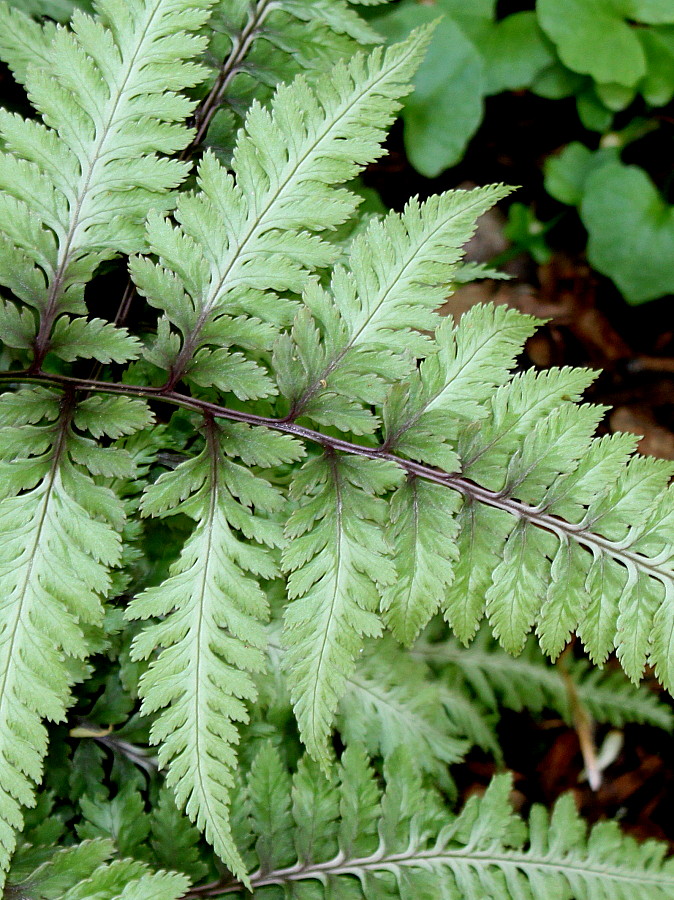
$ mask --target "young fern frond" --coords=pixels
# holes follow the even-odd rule
[[[460,897],[467,900],[556,897],[562,900],[632,900],[637,894],[647,900],[663,900],[674,891],[674,861],[664,861],[665,845],[652,841],[642,845],[622,835],[613,821],[594,826],[588,835],[570,794],[559,799],[550,817],[542,807],[533,806],[528,824],[512,812],[508,798],[513,784],[509,775],[497,776],[482,797],[473,796],[458,816],[450,816],[439,804],[436,795],[424,789],[411,757],[399,752],[387,762],[384,795],[363,751],[356,746],[345,750],[338,768],[328,779],[311,763],[303,759],[291,781],[276,752],[268,746],[261,750],[248,777],[257,867],[250,877],[254,897],[273,897],[281,889],[284,896],[303,898],[313,881],[312,896],[349,900],[384,896],[412,900],[421,897]],[[241,885],[223,879],[216,896],[243,895]]]
[[[201,53],[205,39],[197,33],[208,17],[212,0],[131,0],[99,0],[97,21],[76,10],[71,30],[57,29],[42,65],[29,66],[25,74],[27,92],[43,123],[0,110],[0,133],[6,149],[0,156],[0,281],[25,305],[22,310],[5,301],[0,336],[8,346],[33,351],[33,369],[37,371],[50,350],[68,361],[78,356],[121,362],[139,356],[138,340],[99,319],[87,322],[82,290],[100,263],[122,252],[136,252],[143,248],[143,222],[150,208],[171,206],[171,192],[187,175],[186,165],[169,157],[187,144],[191,132],[183,125],[194,104],[179,92],[200,82],[206,72],[190,60]],[[34,38],[35,31],[26,21],[22,26]],[[44,49],[44,36],[36,42]]]
[[[70,702],[70,687],[85,674],[80,663],[89,652],[82,626],[101,625],[103,614],[101,599],[110,589],[109,568],[119,562],[121,550],[119,534],[124,518],[123,506],[111,490],[95,482],[95,475],[129,477],[134,469],[130,456],[120,450],[98,448],[86,433],[95,419],[94,433],[101,433],[100,414],[111,413],[102,433],[131,431],[150,422],[143,401],[125,400],[122,409],[101,408],[99,401],[85,401],[78,407],[72,397],[38,387],[4,395],[0,400],[0,466],[3,496],[0,502],[0,871],[5,871],[15,844],[14,830],[22,827],[21,805],[33,806],[33,785],[40,780],[47,733],[40,720],[61,721]]]
[[[218,426],[211,420],[205,424],[206,442],[202,453],[162,476],[145,494],[141,508],[145,515],[164,516],[182,512],[198,522],[168,580],[158,587],[148,589],[131,603],[126,614],[131,618],[161,617],[136,637],[131,651],[134,659],[146,659],[159,647],[161,651],[141,680],[139,688],[145,714],[161,711],[152,728],[151,741],[160,744],[159,761],[167,770],[167,785],[174,787],[177,802],[197,824],[232,871],[245,880],[245,869],[229,829],[229,798],[234,782],[238,737],[235,722],[248,720],[245,702],[256,698],[255,686],[250,674],[264,669],[265,634],[262,625],[268,614],[266,598],[254,578],[272,578],[278,574],[273,560],[264,548],[281,544],[282,531],[276,523],[260,515],[278,510],[283,498],[270,484],[227,457],[238,454],[248,465],[268,462],[272,452],[279,462],[292,462],[302,454],[302,446],[283,436],[269,435],[268,446],[249,443],[244,426]],[[236,535],[240,531],[249,540],[243,541]]]

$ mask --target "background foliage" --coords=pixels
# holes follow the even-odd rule
[[[653,132],[658,130],[663,151],[671,157],[670,105],[674,94],[674,7],[666,0],[647,2],[624,0],[538,0],[521,4],[498,4],[493,0],[465,3],[455,0],[441,0],[421,5],[413,0],[403,0],[375,18],[376,28],[397,40],[418,24],[442,15],[428,54],[416,78],[416,89],[404,107],[405,147],[411,164],[429,179],[460,162],[485,115],[485,98],[513,91],[527,91],[550,102],[551,109],[566,98],[574,98],[579,122],[585,132],[584,142],[571,141],[546,163],[546,189],[554,199],[577,208],[588,236],[587,253],[591,265],[614,281],[628,303],[639,304],[674,292],[670,264],[674,227],[669,193],[671,166],[653,182],[650,171],[624,161],[633,142],[651,134],[645,153],[658,149]]]

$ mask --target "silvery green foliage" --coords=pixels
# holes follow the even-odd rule
[[[355,745],[347,750],[328,780],[311,760],[302,759],[292,780],[277,754],[269,745],[261,747],[248,778],[255,867],[250,879],[256,898],[323,896],[337,898],[401,897],[410,900],[420,897],[477,900],[485,897],[534,899],[554,896],[567,900],[629,900],[637,894],[655,900],[671,896],[674,888],[674,867],[652,846],[642,845],[623,835],[614,822],[600,823],[589,831],[578,815],[570,793],[559,800],[550,815],[538,804],[532,808],[528,822],[513,814],[508,797],[513,782],[509,775],[496,776],[482,797],[473,796],[458,816],[448,816],[436,794],[424,789],[412,757],[400,751],[385,766],[385,790],[375,776],[362,749]],[[236,883],[223,882],[223,895],[245,896]]]
[[[588,842],[567,800],[549,821],[537,811],[528,833],[508,809],[506,779],[453,819],[436,795],[424,793],[421,771],[452,787],[446,766],[461,758],[467,740],[491,746],[467,691],[479,683],[467,668],[463,687],[443,682],[450,660],[409,658],[408,683],[382,671],[394,639],[409,646],[438,612],[465,643],[486,615],[493,636],[511,653],[521,650],[534,629],[541,648],[555,658],[575,631],[597,664],[615,650],[627,674],[638,681],[647,661],[670,690],[674,683],[670,464],[636,457],[631,436],[593,437],[602,409],[580,403],[593,373],[573,369],[515,373],[515,361],[536,322],[509,309],[477,306],[455,323],[435,312],[459,277],[461,250],[480,215],[508,192],[500,185],[411,201],[402,212],[360,222],[349,241],[332,240],[338,226],[353,224],[360,198],[347,186],[380,152],[431,34],[424,29],[403,43],[353,54],[354,42],[376,42],[348,4],[281,0],[268,10],[313,29],[328,29],[346,57],[323,73],[308,63],[307,73],[280,85],[268,104],[252,98],[227,160],[207,150],[192,170],[186,160],[199,145],[216,23],[244,6],[207,0],[99,0],[93,16],[75,9],[69,27],[42,24],[0,4],[0,52],[25,88],[35,116],[0,111],[0,868],[7,873],[24,826],[34,852],[22,842],[7,890],[28,897],[176,898],[187,888],[184,877],[164,873],[173,864],[162,832],[175,832],[176,866],[191,879],[214,870],[209,845],[233,875],[223,894],[246,886],[277,893],[306,880],[366,894],[474,896],[485,883],[493,896],[625,897],[638,883],[649,897],[672,896],[672,875],[657,852],[622,839],[615,827],[594,830]],[[272,692],[269,677],[281,682],[307,752],[288,794],[291,775],[268,748],[254,762],[246,788],[238,764],[246,768],[267,728],[260,713]],[[66,775],[37,796],[50,732],[45,723],[63,720],[92,683],[100,694],[69,737],[83,740]],[[124,257],[137,295],[130,329],[123,326],[131,293],[112,314],[102,284]],[[65,837],[66,812],[48,818],[62,786],[84,819]],[[147,795],[157,808],[148,822],[136,768],[165,775],[161,795],[153,781]],[[360,744],[385,759],[389,786],[383,799]],[[412,778],[405,760],[405,732],[414,726],[420,776]],[[337,725],[348,746],[336,781],[332,734]],[[63,752],[64,729],[51,728],[53,753]],[[115,754],[108,794],[104,753]],[[98,682],[101,657],[117,666]],[[71,884],[61,870],[70,866],[80,880]]]

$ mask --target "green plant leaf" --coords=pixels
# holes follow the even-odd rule
[[[647,72],[638,87],[639,91],[650,105],[657,107],[667,105],[674,95],[674,28],[670,27],[640,29],[638,33],[647,59]]]
[[[460,159],[467,144],[479,125],[483,114],[483,97],[486,86],[483,58],[457,21],[448,16],[441,19],[435,30],[431,43],[414,81],[414,92],[406,102],[403,110],[405,146],[409,160],[418,171],[427,177],[434,177]],[[415,4],[402,5],[391,14],[377,20],[377,27],[393,41],[405,36],[421,21],[433,21],[438,13],[435,8],[420,8]]]
[[[539,74],[555,62],[555,54],[552,45],[541,29],[534,11],[526,11],[510,15],[488,28],[478,37],[476,44],[485,61],[485,93],[491,95],[511,90],[521,90],[531,86]]]
[[[674,252],[674,208],[665,202],[647,174],[637,166],[626,166],[616,162],[601,167],[588,174],[580,210],[583,222],[588,231],[588,259],[593,266],[614,281],[630,304],[639,304],[674,292],[674,272],[668,262]]]
[[[653,24],[665,24],[674,22],[674,10],[669,0],[620,0],[620,6],[627,17],[641,22]]]
[[[70,688],[85,672],[70,662],[85,659],[89,651],[86,628],[103,623],[102,599],[111,587],[109,568],[118,563],[121,551],[119,534],[125,517],[122,505],[110,489],[96,482],[94,477],[103,469],[128,473],[131,459],[120,450],[108,448],[102,461],[99,448],[72,428],[73,404],[63,404],[61,396],[38,387],[4,395],[0,401],[0,455],[3,477],[3,497],[0,501],[0,531],[2,535],[0,667],[0,870],[6,870],[15,842],[14,830],[22,828],[21,806],[33,806],[33,786],[42,776],[42,760],[47,748],[47,732],[40,719],[62,721],[71,701]]]
[[[563,63],[575,72],[591,75],[597,82],[604,84],[614,82],[629,88],[635,86],[646,73],[646,62],[643,50],[636,32],[626,21],[633,15],[620,0],[537,0],[537,14],[542,28],[555,45]],[[634,10],[634,17],[639,18],[638,10]]]
[[[233,838],[229,814],[230,793],[234,785],[235,749],[239,739],[235,723],[249,720],[245,702],[255,699],[256,689],[250,673],[264,670],[265,635],[261,624],[268,616],[267,601],[255,578],[274,578],[277,568],[266,548],[281,544],[281,529],[263,515],[278,510],[282,498],[270,484],[226,457],[227,432],[210,422],[206,429],[207,443],[202,453],[162,476],[144,495],[143,510],[146,515],[164,516],[183,511],[198,521],[167,581],[146,591],[132,601],[127,611],[128,618],[162,617],[160,621],[145,628],[133,641],[132,658],[147,659],[158,647],[163,649],[140,680],[139,690],[145,714],[162,711],[152,726],[151,741],[160,744],[159,760],[168,770],[167,784],[175,790],[177,803],[205,834],[221,858],[238,877],[246,879],[246,870]],[[296,457],[296,447],[282,439],[276,450],[287,462]],[[235,446],[229,451],[235,453],[237,426],[231,428]],[[238,538],[239,528],[249,541]]]
[[[559,154],[548,157],[545,162],[545,187],[548,193],[563,203],[580,207],[585,191],[586,182],[590,173],[608,163],[618,162],[618,148],[601,148],[594,152],[579,142],[571,142]]]
[[[324,896],[323,884],[336,900],[383,896],[405,900],[422,897],[460,897],[464,900],[560,898],[595,900],[609,896],[629,900],[637,894],[647,900],[664,900],[674,889],[674,862],[663,859],[667,846],[652,841],[640,844],[622,835],[614,822],[599,823],[589,833],[576,811],[571,793],[558,799],[551,816],[538,804],[532,808],[528,824],[513,813],[509,804],[512,776],[496,775],[481,798],[474,794],[458,815],[449,817],[439,806],[436,795],[423,787],[410,755],[398,751],[385,766],[385,790],[383,797],[362,750],[355,746],[343,753],[338,772],[327,778],[303,759],[293,780],[292,809],[297,863],[270,870],[264,859],[250,878],[255,892],[266,888],[300,897]],[[290,827],[288,785],[280,780],[283,767],[276,753],[265,748],[258,756],[250,789],[260,792],[257,804],[283,812],[283,824]],[[228,885],[228,892],[236,893],[237,885]]]
[[[395,573],[380,526],[387,505],[378,496],[388,491],[402,480],[402,470],[383,461],[329,457],[310,460],[296,475],[292,487],[293,495],[300,503],[289,519],[286,531],[288,542],[284,552],[283,568],[289,573],[288,596],[293,602],[286,609],[283,642],[287,652],[284,662],[296,715],[303,740],[310,753],[325,766],[331,760],[327,740],[338,703],[346,690],[346,679],[354,670],[356,658],[366,636],[378,636],[382,631],[378,613],[382,587],[394,581]]]

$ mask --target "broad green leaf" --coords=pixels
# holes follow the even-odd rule
[[[670,102],[674,93],[674,28],[670,27],[640,29],[638,33],[646,56],[647,64],[646,74],[638,86],[639,91],[651,106],[663,106]]]
[[[484,30],[476,42],[477,46],[485,61],[485,93],[490,95],[512,90],[519,90],[530,87],[538,75],[555,61],[554,49],[538,24],[535,12],[526,11],[513,14]]]
[[[537,13],[541,27],[555,45],[563,63],[575,72],[591,75],[597,82],[604,84],[613,82],[628,87],[635,86],[646,72],[646,62],[643,50],[635,30],[626,22],[632,15],[619,0],[538,0]]]
[[[440,20],[424,60],[415,78],[414,92],[406,102],[403,111],[405,146],[409,160],[419,172],[427,177],[435,177],[460,159],[469,140],[477,129],[483,114],[483,96],[486,90],[485,67],[482,57],[459,23],[449,16]],[[434,21],[439,10],[435,7],[420,7],[415,4],[404,4],[390,15],[378,20],[377,26],[391,41],[405,36],[420,21]]]
[[[589,235],[588,258],[591,264],[614,281],[630,304],[639,304],[674,292],[674,271],[668,261],[674,253],[674,208],[666,203],[646,173],[637,166],[624,166],[618,162],[600,167],[587,176],[581,208],[581,216]]]
[[[571,142],[559,154],[547,158],[545,162],[545,187],[548,193],[563,203],[580,207],[585,191],[587,177],[594,171],[607,163],[616,162],[618,158],[618,148],[601,148],[594,152],[579,142]]]

